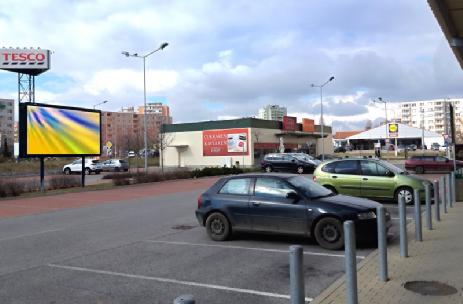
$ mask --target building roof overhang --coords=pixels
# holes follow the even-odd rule
[[[427,0],[444,34],[462,69],[463,69],[463,0]]]

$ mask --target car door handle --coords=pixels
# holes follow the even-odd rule
[[[364,181],[367,181],[369,179],[367,178],[363,178]]]
[[[339,178],[336,176],[332,176],[332,178],[337,179],[335,178]]]
[[[260,206],[261,204],[261,202],[252,202],[252,205],[256,206]]]

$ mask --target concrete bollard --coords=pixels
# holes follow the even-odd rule
[[[379,273],[379,277],[382,282],[388,282],[388,276],[387,253],[387,236],[385,208],[382,205],[377,208],[377,221],[378,243]]]
[[[432,218],[431,199],[431,189],[430,184],[426,183],[425,186],[425,190],[426,208],[426,222],[427,228],[428,230],[432,230]]]
[[[402,195],[402,197],[399,197],[399,207],[400,229],[400,256],[405,258],[408,257],[408,245],[406,216],[406,208],[405,199]]]
[[[353,221],[346,221],[343,226],[344,230],[345,251],[346,285],[346,290],[347,304],[358,304],[357,279],[356,243],[355,232],[355,227]]]
[[[414,189],[414,210],[415,230],[415,240],[421,242],[422,240],[422,232],[421,211],[421,205],[420,194],[418,189]]]
[[[440,221],[440,194],[439,196],[440,185],[438,181],[436,179],[433,184],[434,188],[434,195],[435,213],[435,217],[436,221]]]
[[[305,300],[305,287],[303,269],[303,250],[302,246],[298,245],[290,246],[289,255],[290,281],[290,304],[304,304]]]
[[[195,304],[195,301],[193,296],[191,295],[182,295],[178,297],[173,301],[173,304]]]

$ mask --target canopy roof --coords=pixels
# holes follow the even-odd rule
[[[386,138],[386,127],[384,124],[380,126],[360,133],[346,138],[352,140],[360,139],[367,140],[371,140],[382,139]],[[403,124],[398,124],[398,134],[397,138],[422,138],[422,129],[413,127]],[[437,133],[425,130],[424,135],[425,138],[432,138],[443,137]]]

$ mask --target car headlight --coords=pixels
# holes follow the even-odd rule
[[[376,217],[376,216],[375,212],[371,211],[370,212],[360,213],[357,215],[360,220],[373,219],[377,218]]]

